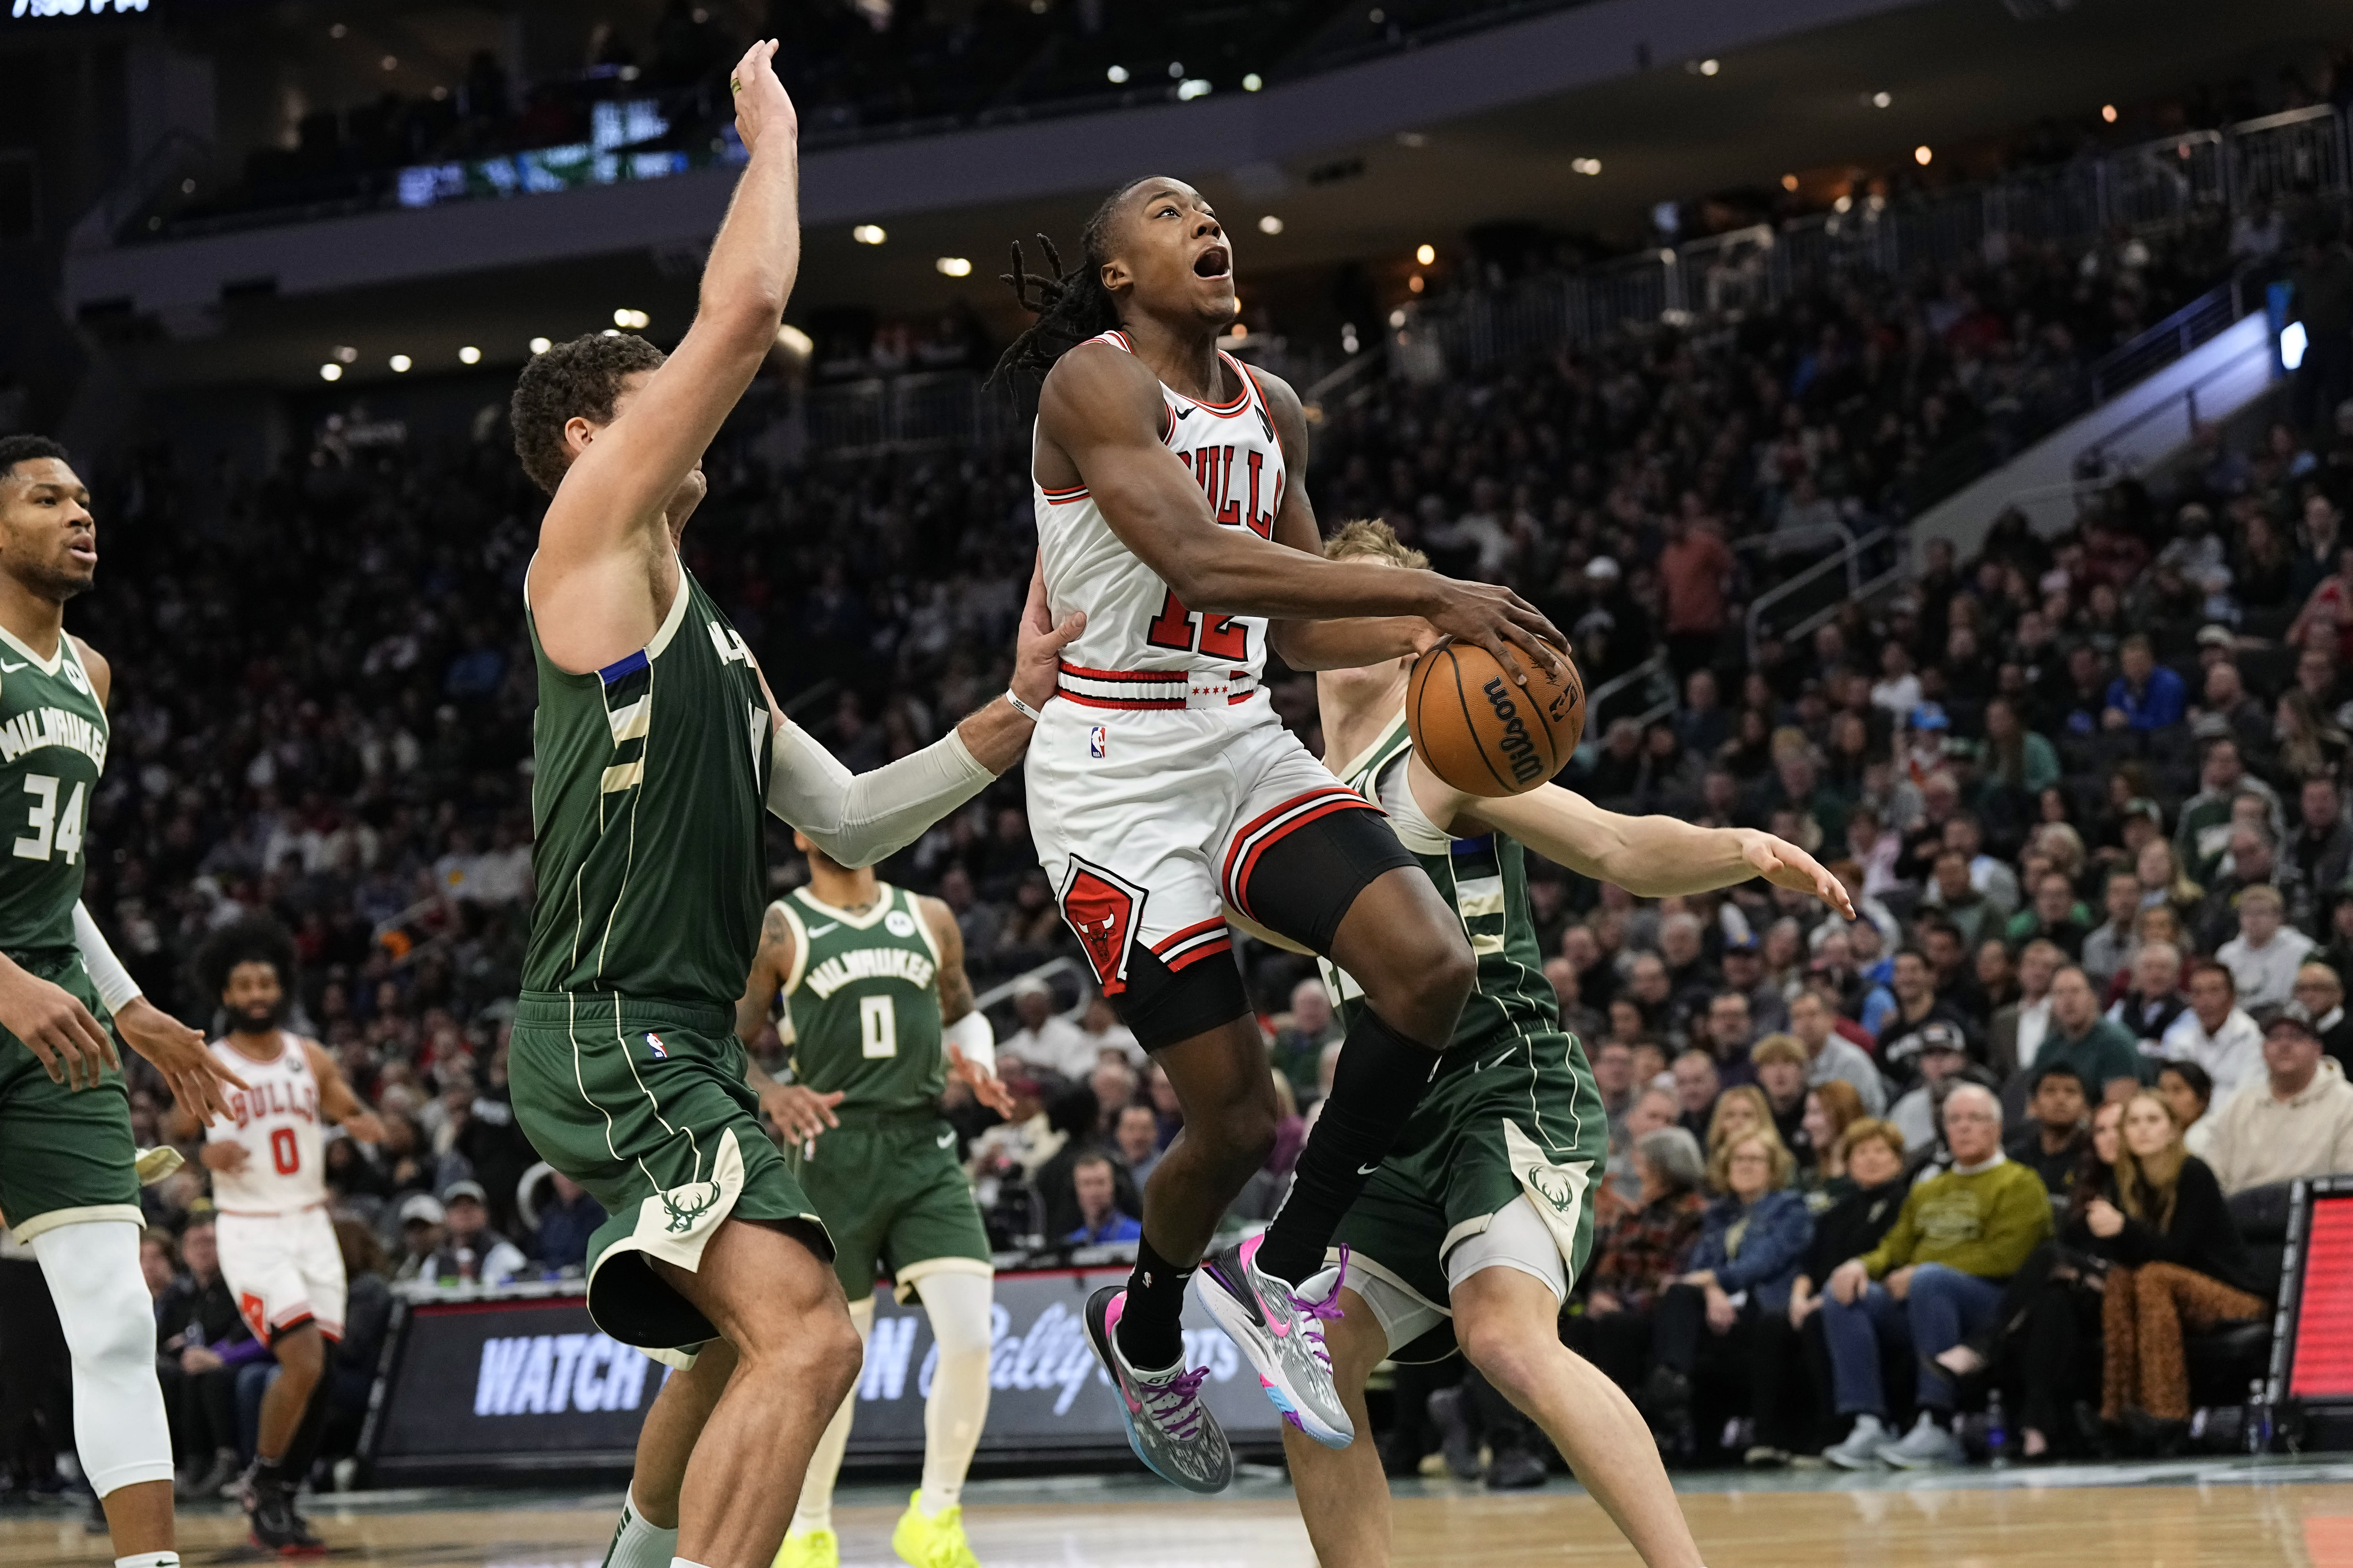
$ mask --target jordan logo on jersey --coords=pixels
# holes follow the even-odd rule
[[[1062,898],[1065,918],[1084,948],[1104,994],[1113,995],[1124,993],[1128,952],[1145,900],[1144,892],[1106,871],[1073,858],[1071,875]]]

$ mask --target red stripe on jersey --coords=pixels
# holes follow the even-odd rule
[[[1165,961],[1165,966],[1172,973],[1180,973],[1193,964],[1211,956],[1232,952],[1230,937],[1208,944],[1196,947],[1185,952]]]
[[[1353,791],[1336,785],[1330,789],[1314,791],[1285,802],[1246,825],[1233,838],[1227,854],[1223,879],[1227,898],[1238,910],[1255,918],[1248,899],[1248,884],[1263,852],[1306,824],[1345,809],[1380,809]]]

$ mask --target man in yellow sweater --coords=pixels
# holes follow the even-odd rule
[[[1852,1432],[1822,1457],[1841,1468],[1860,1469],[1881,1462],[1912,1469],[1961,1462],[1965,1452],[1950,1426],[1955,1391],[1932,1358],[1982,1329],[1998,1310],[2003,1283],[2054,1230],[2048,1192],[2032,1168],[2007,1160],[2001,1149],[2001,1110],[1996,1095],[1976,1084],[1962,1084],[1947,1095],[1941,1116],[1953,1165],[1913,1187],[1897,1219],[1875,1250],[1841,1264],[1831,1275],[1822,1310],[1838,1411],[1855,1417]],[[1918,1366],[1916,1425],[1898,1440],[1891,1429],[1880,1373],[1883,1344],[1909,1348]]]

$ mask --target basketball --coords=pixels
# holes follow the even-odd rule
[[[1494,656],[1482,647],[1447,639],[1421,654],[1409,677],[1407,701],[1408,722],[1415,750],[1442,782],[1471,795],[1492,798],[1520,795],[1553,778],[1567,762],[1580,741],[1585,721],[1585,691],[1572,661],[1558,677],[1529,658],[1530,681],[1523,688]]]

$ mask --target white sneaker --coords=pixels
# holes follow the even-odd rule
[[[1922,1469],[1966,1463],[1967,1452],[1959,1437],[1940,1421],[1934,1411],[1922,1411],[1913,1429],[1898,1441],[1883,1443],[1879,1457],[1891,1466],[1905,1469]]]
[[[1828,1463],[1842,1469],[1859,1470],[1876,1467],[1881,1461],[1881,1451],[1892,1436],[1878,1416],[1869,1414],[1856,1415],[1852,1430],[1844,1440],[1823,1450],[1821,1457]]]

